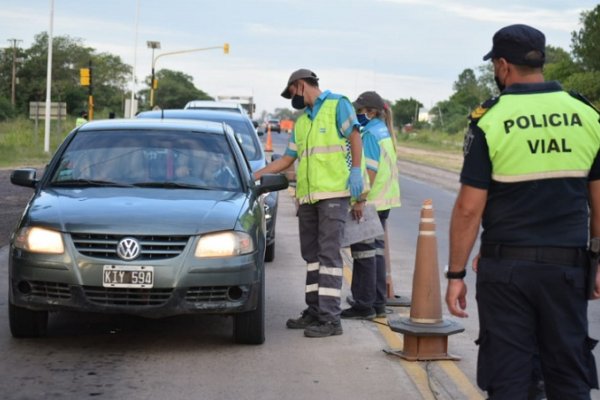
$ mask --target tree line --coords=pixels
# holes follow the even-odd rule
[[[97,116],[107,115],[112,112],[121,117],[125,100],[131,97],[128,85],[131,78],[131,67],[123,62],[119,56],[99,52],[85,45],[81,39],[63,36],[53,38],[52,101],[67,102],[67,110],[73,116],[87,108],[88,88],[79,84],[79,69],[88,67],[90,61],[93,69],[93,90],[95,101],[95,112]],[[420,122],[417,117],[423,105],[418,99],[410,98],[390,101],[396,126],[401,127],[410,124],[418,128],[425,125],[433,129],[450,133],[462,132],[467,125],[466,115],[487,98],[499,94],[494,82],[492,64],[488,63],[475,69],[467,68],[460,73],[453,85],[453,93],[448,99],[438,102],[429,110],[430,122]],[[580,15],[581,29],[571,33],[571,52],[557,47],[547,46],[544,71],[546,80],[559,80],[565,89],[578,91],[596,105],[600,107],[600,5],[589,11],[585,11]],[[48,36],[43,32],[35,36],[33,44],[27,49],[10,47],[0,50],[0,121],[20,115],[27,116],[30,101],[45,101]],[[189,99],[212,99],[208,94],[194,86],[192,77],[182,72],[162,69],[157,72],[158,87],[156,91],[157,105],[163,108],[182,108]],[[136,93],[140,109],[147,109],[149,105],[150,76],[146,76],[143,89]],[[276,109],[272,115],[282,118],[294,118],[298,114],[288,109]],[[14,105],[12,104],[13,66],[16,67],[17,80]]]

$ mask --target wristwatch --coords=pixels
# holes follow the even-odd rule
[[[466,275],[466,268],[463,269],[463,270],[455,272],[451,271],[449,271],[449,268],[446,264],[445,271],[445,277],[448,279],[464,279],[464,278]]]

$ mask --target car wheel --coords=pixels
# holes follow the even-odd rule
[[[12,336],[16,338],[26,338],[41,337],[46,335],[48,320],[48,311],[37,311],[31,310],[17,306],[9,302],[9,323]]]
[[[274,242],[269,245],[266,246],[266,248],[264,260],[266,262],[271,262],[274,260],[275,254],[275,242]]]
[[[263,344],[265,340],[265,279],[263,274],[260,285],[258,296],[257,306],[255,310],[243,313],[235,314],[234,319],[234,338],[236,343],[245,344]]]

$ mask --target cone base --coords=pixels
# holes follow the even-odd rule
[[[394,295],[392,298],[388,297],[386,300],[386,306],[395,307],[410,307],[411,305],[411,301],[410,297],[407,297],[398,295]]]
[[[392,331],[415,336],[446,336],[462,332],[464,331],[464,327],[456,322],[444,319],[439,322],[433,323],[418,323],[413,321],[409,318],[402,318],[389,320],[388,325]]]

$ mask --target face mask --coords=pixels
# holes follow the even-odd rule
[[[303,94],[301,95],[295,94],[292,99],[291,103],[293,108],[300,110],[304,109],[306,106]]]
[[[357,119],[361,126],[366,126],[371,119],[370,119],[366,113],[362,113],[364,114],[357,114]]]
[[[501,93],[506,87],[505,84],[502,84],[499,79],[498,76],[494,76],[494,79],[497,86]]]

